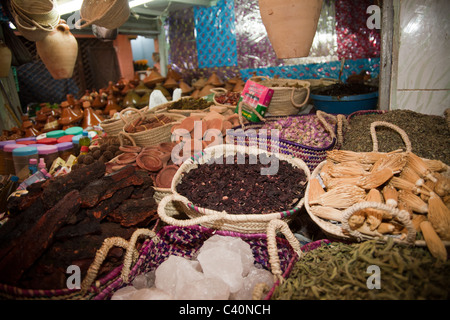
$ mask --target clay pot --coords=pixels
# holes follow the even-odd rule
[[[152,172],[156,172],[160,170],[163,166],[163,164],[160,158],[154,155],[147,153],[140,153],[136,159],[136,161],[137,165],[141,168]]]
[[[122,109],[116,102],[116,100],[112,94],[111,93],[108,97],[106,106],[105,107],[103,111],[103,114],[108,115],[114,110],[117,112],[121,111]]]
[[[171,99],[171,95],[169,91],[166,88],[161,85],[163,84],[157,84],[154,89],[154,90],[158,90],[162,92],[162,93],[166,98]]]
[[[137,153],[141,152],[142,148],[143,147],[137,146],[132,146],[124,145],[119,147],[119,150],[124,152],[127,153]]]
[[[174,78],[168,77],[166,81],[164,82],[163,86],[168,89],[173,89],[179,87],[178,83],[177,82]]]
[[[267,31],[268,36],[278,58],[281,59],[308,57],[316,31],[319,17],[322,7],[323,0],[259,0],[259,6],[261,17]]]
[[[224,85],[224,84],[220,78],[218,76],[216,71],[213,71],[211,75],[208,79],[206,83],[206,84],[210,84],[214,86],[219,86],[219,87]]]
[[[106,105],[106,100],[103,99],[103,91],[102,88],[96,96],[92,103],[92,107],[95,109],[103,109]]]
[[[61,104],[61,111],[62,109],[61,115],[59,119],[59,124],[63,126],[67,126],[80,120],[82,116],[79,116],[76,114],[74,112],[70,107],[68,101],[63,101]]]
[[[201,78],[199,79],[192,84],[192,85],[195,89],[199,89],[200,90],[206,85],[207,79],[205,78]]]
[[[199,97],[203,97],[208,95],[212,93],[211,90],[212,89],[216,87],[210,84],[208,84],[204,87],[203,88],[199,93]]]
[[[172,183],[173,178],[176,173],[177,172],[179,167],[175,165],[170,165],[165,167],[160,171],[156,177],[155,182],[155,186],[161,188],[170,188]]]
[[[84,101],[83,104],[84,111],[83,112],[83,118],[82,125],[81,125],[83,129],[94,126],[99,125],[104,119],[104,118],[94,112],[89,101]]]
[[[132,152],[124,152],[123,154],[119,155],[116,159],[116,164],[119,165],[125,165],[130,164],[135,162],[138,156],[138,153]]]
[[[179,82],[179,86],[182,91],[182,94],[187,94],[191,93],[194,89],[181,79]]]
[[[150,73],[147,77],[145,77],[143,81],[146,86],[152,86],[159,83],[163,83],[165,79],[156,69],[157,68],[153,68]]]
[[[0,39],[0,78],[5,78],[9,76],[10,69],[12,60],[12,55],[11,51],[7,45],[2,41]]]
[[[61,23],[50,33],[43,39],[39,41],[36,41],[36,49],[41,59],[54,79],[60,79],[71,78],[72,76],[78,53],[78,45],[77,41],[70,31],[69,25]]]
[[[140,97],[136,104],[136,105],[138,108],[142,108],[149,105],[150,95],[151,92],[147,92],[141,97]]]
[[[152,91],[143,83],[145,82],[141,81],[139,83],[134,90],[138,95],[142,95],[146,93]]]
[[[171,65],[168,65],[167,67],[168,69],[167,74],[167,78],[172,78],[176,81],[178,81],[182,80],[182,78],[180,74],[174,70],[173,69]]]
[[[136,106],[139,102],[141,98],[134,90],[129,90],[125,96],[122,102],[122,105],[125,107],[131,107]]]

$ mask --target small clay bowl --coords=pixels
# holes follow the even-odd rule
[[[177,144],[173,142],[163,142],[158,145],[158,149],[163,152],[171,152],[174,147]]]
[[[124,165],[129,164],[135,162],[137,157],[138,157],[138,153],[125,152],[123,153],[117,157],[116,162],[117,165]]]
[[[157,156],[151,154],[143,153],[136,158],[136,162],[139,167],[146,170],[153,172],[156,172],[160,170],[163,166],[161,159]]]
[[[194,118],[188,117],[187,117],[180,123],[179,127],[184,129],[188,131],[189,132],[193,131],[194,127],[194,122],[195,122]]]
[[[119,149],[120,150],[124,152],[131,153],[139,153],[142,149],[142,147],[138,146],[129,146],[125,145],[127,146],[120,146]]]
[[[178,166],[174,165],[170,165],[165,167],[158,173],[156,177],[155,186],[161,188],[171,188],[172,181],[174,176],[179,168]]]

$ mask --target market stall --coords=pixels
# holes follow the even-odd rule
[[[391,1],[255,1],[150,1],[145,4],[122,0],[96,2],[84,0],[77,9],[68,1],[2,1],[1,65],[0,210],[0,298],[7,300],[316,300],[449,300],[450,268],[450,117],[447,82],[435,62],[446,57],[437,46],[434,61],[421,62],[420,67],[433,69],[424,88],[419,75],[403,72],[410,61],[404,51],[411,41],[403,31],[412,22],[439,23],[450,8],[448,4],[433,3],[433,10],[417,17],[414,5],[402,3],[400,24],[377,15],[395,12]],[[131,44],[141,34],[153,39],[153,62],[138,56]],[[432,50],[438,36],[427,35]],[[403,46],[393,48],[385,41],[397,41]],[[387,73],[383,68],[395,69],[398,74]]]

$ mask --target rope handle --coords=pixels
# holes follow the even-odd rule
[[[127,133],[122,130],[122,131],[118,133],[118,137],[120,144],[120,146],[124,146],[124,137],[128,138],[131,142],[133,146],[136,146],[136,142],[135,141],[131,136],[131,135]]]
[[[95,21],[89,21],[83,18],[81,18],[75,21],[75,28],[77,29],[81,29],[91,25],[95,23]],[[87,22],[84,24],[82,24],[82,20],[83,21]]]
[[[332,138],[337,138],[337,143],[338,147],[343,141],[343,123],[348,121],[347,120],[344,114],[339,114],[335,116],[324,112],[320,110],[316,110],[316,115],[321,122],[329,132],[331,134]],[[326,115],[334,119],[336,121],[337,125],[337,137],[336,136],[328,121],[327,122],[324,116]]]
[[[142,112],[138,109],[130,107],[127,107],[119,112],[119,117],[123,120],[126,125],[130,123],[126,120],[126,118],[124,114],[125,112],[130,111],[137,112],[142,119],[143,117],[143,116]]]
[[[210,92],[217,94],[223,93],[227,93],[229,91],[225,89],[220,87],[216,87],[218,88],[212,88],[211,87]]]
[[[397,126],[391,123],[383,121],[376,121],[371,123],[371,125],[370,130],[373,143],[373,152],[378,152],[378,142],[376,134],[376,127],[379,126],[384,126],[392,129],[398,133],[399,133],[406,147],[406,152],[411,152],[412,148],[410,140],[408,136],[404,130]]]
[[[266,120],[255,108],[247,104],[243,101],[240,102],[242,103],[238,103],[238,118],[242,129],[245,129],[245,125],[243,120],[242,109],[242,105],[244,105],[257,115],[258,118],[263,122],[267,121]]]
[[[296,87],[292,88],[290,99],[293,106],[297,108],[301,108],[302,107],[309,101],[310,93],[310,87],[294,88]],[[298,90],[303,90],[303,89],[307,91],[307,94],[305,99],[302,103],[298,104],[294,101],[294,95],[297,91]]]
[[[137,260],[139,253],[136,248],[136,243],[139,237],[144,235],[153,239],[157,236],[154,231],[147,229],[137,229],[131,237],[129,241],[119,237],[111,237],[104,240],[101,248],[96,253],[94,261],[90,266],[84,279],[81,284],[81,292],[86,293],[89,289],[97,276],[100,268],[107,256],[110,249],[114,247],[120,247],[126,250],[123,267],[121,273],[122,280],[126,283],[129,281],[129,275],[133,261]]]
[[[383,203],[363,201],[355,204],[343,211],[342,216],[342,228],[348,232],[351,235],[360,241],[363,239],[363,234],[356,230],[351,230],[348,223],[349,218],[356,212],[363,209],[372,208],[389,212],[400,221],[400,223],[404,225],[408,232],[405,242],[413,245],[415,240],[416,235],[416,231],[412,223],[408,212],[404,210],[400,210],[391,206],[389,206]]]
[[[288,225],[285,221],[274,219],[269,222],[266,230],[269,256],[269,262],[271,266],[272,272],[276,278],[280,281],[280,285],[284,280],[280,266],[280,262],[278,254],[277,244],[276,239],[276,232],[279,231],[283,234],[298,256],[302,257],[303,253],[301,250],[301,246],[299,242],[293,234]]]
[[[259,79],[268,80],[269,82],[270,78],[271,77],[266,76],[254,76],[249,79],[249,80],[257,82],[255,81]]]

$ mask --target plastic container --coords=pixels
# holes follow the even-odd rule
[[[15,171],[15,175],[19,177],[19,181],[23,181],[25,179],[29,176],[29,167],[30,159],[34,159],[38,160],[39,157],[37,147],[25,147],[13,149],[12,153]]]
[[[39,158],[43,158],[45,162],[47,171],[49,171],[55,159],[56,160],[59,156],[59,154],[58,149],[56,145],[45,145],[43,146],[37,147]]]
[[[6,141],[0,141],[0,175],[4,175],[6,174],[5,161],[5,153],[3,150],[5,145],[12,144],[16,144],[15,141],[16,140],[8,140]]]
[[[37,172],[38,168],[38,160],[34,158],[33,158],[29,160],[29,166],[28,164],[29,171],[29,175],[32,175]]]
[[[65,135],[66,134],[64,130],[52,130],[54,131],[47,132],[47,138],[53,138],[57,139]]]
[[[14,175],[15,174],[15,170],[12,152],[13,152],[14,149],[19,148],[23,148],[27,146],[20,144],[13,143],[15,144],[9,144],[5,145],[3,149],[4,153],[5,167],[5,175],[9,175],[10,174]]]
[[[36,138],[35,136],[32,137],[22,138],[16,139],[16,143],[20,143],[26,141],[33,141],[35,144]]]
[[[64,142],[56,144],[56,145],[58,149],[59,157],[63,159],[65,162],[71,156],[69,155],[73,155],[74,153],[73,143],[71,142]]]
[[[73,139],[74,135],[66,135],[64,136],[63,136],[57,139],[57,143],[59,144],[60,143],[68,142],[72,143],[72,137]]]
[[[74,146],[74,152],[75,156],[78,156],[80,152],[80,149],[79,140],[82,136],[82,134],[78,134],[80,135],[76,135],[72,138],[72,142]]]
[[[373,110],[377,108],[378,100],[378,92],[373,92],[371,93],[356,95],[337,97],[339,96],[333,96],[319,95],[311,94],[310,96],[316,109],[332,114],[341,114],[348,115],[354,112],[362,110]]]
[[[34,140],[35,141],[31,140],[27,140],[17,141],[16,139],[16,143],[19,144],[21,144],[25,146],[27,146],[31,145],[36,144],[36,141]]]
[[[71,127],[65,130],[65,134],[68,135],[73,135],[73,136],[77,135],[81,135],[83,131],[83,128],[78,126],[74,126],[76,127]]]
[[[46,137],[48,138],[44,138],[36,141],[39,142],[37,143],[49,145],[53,145],[57,144],[57,139],[55,138],[50,138]]]

